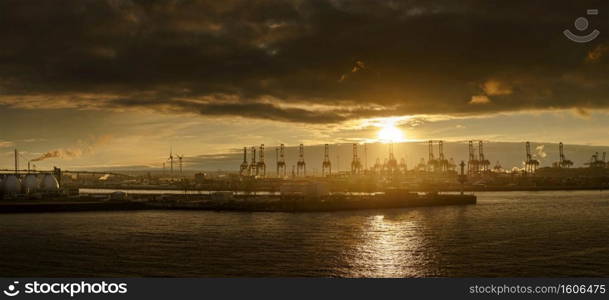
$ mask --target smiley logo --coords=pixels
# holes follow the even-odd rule
[[[3,290],[4,294],[10,297],[17,296],[20,292],[16,287],[16,286],[19,282],[18,281],[14,281],[14,283],[9,285],[8,288],[8,290]]]

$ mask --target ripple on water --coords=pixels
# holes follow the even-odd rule
[[[609,276],[609,192],[500,192],[478,193],[479,205],[324,213],[252,213],[177,211],[108,212],[2,215],[0,220],[0,272],[5,276],[169,276],[173,277],[256,276],[388,277],[467,276]]]

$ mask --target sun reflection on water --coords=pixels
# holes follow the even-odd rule
[[[423,237],[421,225],[417,221],[405,220],[393,220],[383,215],[375,215],[368,218],[362,229],[361,238],[353,257],[351,261],[353,277],[412,277],[429,276],[433,271],[428,269],[432,253],[428,248]]]

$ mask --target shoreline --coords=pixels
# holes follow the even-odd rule
[[[387,195],[377,196],[333,196],[310,198],[299,196],[269,197],[261,196],[224,199],[213,199],[201,197],[193,199],[181,199],[180,195],[175,195],[171,198],[153,199],[141,199],[137,201],[125,200],[121,201],[101,200],[96,201],[91,198],[81,201],[77,201],[58,198],[52,200],[0,202],[0,214],[29,213],[77,212],[92,211],[124,211],[147,210],[193,210],[216,211],[267,212],[326,212],[377,209],[391,209],[428,206],[467,205],[476,204],[477,197],[473,195],[435,194],[421,195],[397,191]]]
[[[511,192],[554,191],[579,191],[602,190],[609,190],[608,186],[518,186],[466,186],[462,189],[459,187],[442,188],[433,186],[435,187],[408,189],[412,192],[428,192],[433,191],[443,193],[476,192]],[[161,192],[166,191],[173,195],[188,194],[211,193],[216,192],[208,189],[189,189],[169,188],[165,187],[161,188],[154,188],[133,186],[125,187],[115,186],[117,187],[81,187],[73,190],[83,190],[110,191],[134,191],[132,194],[139,194],[135,191],[154,191],[150,194],[162,195]],[[253,190],[248,191],[240,190],[234,190],[231,192],[240,193],[248,193],[252,194],[261,193],[270,193],[279,194],[279,191]],[[379,193],[383,191],[332,191],[330,192],[336,194],[345,193]],[[232,191],[218,189],[217,191]],[[102,194],[100,193],[89,193],[92,194]]]
[[[128,199],[120,200],[109,199],[110,193],[89,194],[78,197],[57,196],[39,199],[8,199],[0,200],[0,214],[39,213],[74,212],[115,211],[172,210],[228,211],[239,212],[326,212],[380,209],[395,209],[413,207],[464,205],[477,204],[477,197],[469,190],[463,190],[467,194],[461,195],[453,191],[438,194],[420,195],[413,192],[404,192],[389,199],[384,195],[376,195],[372,194],[356,195],[336,194],[325,197],[308,199],[301,197],[282,197],[275,195],[242,195],[227,199],[213,199],[210,194],[146,194],[128,193]],[[605,190],[596,188],[582,189],[568,189],[515,190],[478,190],[474,192],[568,192]]]

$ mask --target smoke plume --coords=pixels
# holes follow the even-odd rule
[[[541,145],[536,147],[536,157],[541,158],[545,158],[547,155],[548,154],[544,151],[545,145]]]
[[[83,155],[92,153],[98,147],[107,143],[111,139],[111,135],[105,135],[86,141],[79,140],[76,146],[68,148],[58,149],[52,150],[41,155],[31,160],[33,162],[42,161],[47,159],[56,158],[62,159],[69,158],[75,158],[79,157]]]

